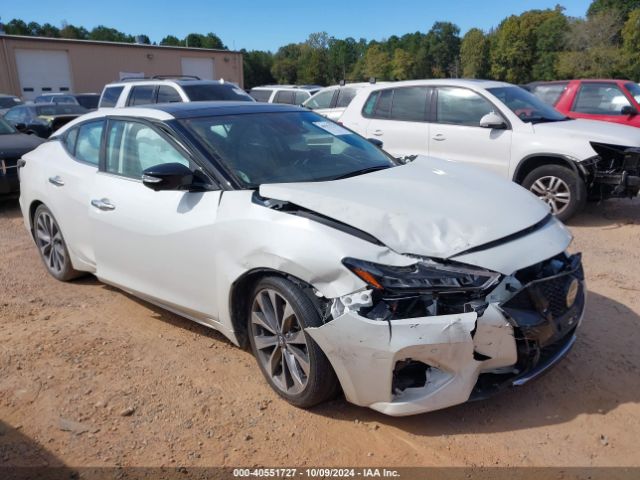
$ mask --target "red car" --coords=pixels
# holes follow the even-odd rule
[[[605,121],[640,127],[640,85],[628,80],[592,79],[574,80],[543,82],[534,82],[524,86],[528,90],[564,114],[570,117]]]

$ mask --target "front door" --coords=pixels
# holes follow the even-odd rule
[[[217,311],[214,300],[215,284],[215,270],[210,239],[213,238],[220,192],[154,191],[143,185],[140,179],[145,168],[164,163],[182,163],[193,169],[198,168],[181,148],[149,124],[137,121],[109,120],[106,138],[105,158],[96,178],[90,209],[90,216],[93,230],[98,278],[107,282],[157,300],[167,306],[173,307],[199,320],[217,318]]]
[[[629,107],[633,106],[631,101],[623,91],[616,83],[610,82],[583,82],[580,86],[569,112],[569,116],[576,118],[607,121],[617,123],[626,124],[632,121],[632,115],[622,113],[623,107]]]

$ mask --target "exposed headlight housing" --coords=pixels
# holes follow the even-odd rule
[[[462,293],[474,293],[483,292],[498,284],[501,275],[496,272],[476,268],[462,264],[450,262],[439,262],[429,259],[422,259],[414,264],[407,266],[389,266],[352,258],[344,258],[342,261],[345,266],[361,279],[375,290],[380,291],[404,293],[412,292],[445,294]]]

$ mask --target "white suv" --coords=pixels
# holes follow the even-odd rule
[[[247,93],[236,85],[225,81],[202,80],[194,76],[158,76],[148,79],[127,79],[109,84],[104,87],[99,104],[99,108],[114,107],[138,106],[157,103],[165,103],[220,100],[225,101],[255,101]]]
[[[334,85],[324,88],[301,105],[332,120],[336,121],[340,119],[346,108],[351,102],[359,91],[368,88],[376,86],[375,83],[368,82],[364,83],[358,83]],[[380,86],[386,83],[381,83]]]
[[[604,122],[568,118],[520,87],[501,82],[478,80],[444,80],[408,81],[376,86],[359,93],[340,118],[341,123],[364,136],[382,141],[385,149],[394,156],[425,155],[477,165],[519,183],[549,204],[552,211],[563,221],[578,213],[588,199],[599,199],[637,195],[640,188],[640,129]]]
[[[316,85],[266,85],[252,88],[249,93],[256,101],[268,103],[277,103],[295,105],[300,105],[323,87]]]

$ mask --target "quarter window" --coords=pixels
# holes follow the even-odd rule
[[[250,96],[251,96],[258,102],[268,102],[270,98],[273,91],[274,90],[262,90],[252,89],[250,92]]]
[[[78,127],[69,130],[64,136],[63,143],[67,150],[71,155],[75,155],[75,148],[76,142],[78,135]]]
[[[177,91],[173,88],[165,85],[158,86],[157,99],[157,103],[173,103],[182,102],[182,99]]]
[[[579,113],[598,115],[622,115],[621,109],[626,106],[631,106],[630,102],[622,91],[616,84],[610,83],[583,83],[576,97],[572,111]]]
[[[101,138],[103,129],[103,120],[84,123],[78,127],[77,138],[75,145],[74,155],[77,159],[91,164],[97,166],[99,163]]]
[[[495,110],[491,103],[473,91],[464,88],[448,87],[438,88],[436,123],[479,127],[481,118],[487,114]]]
[[[177,150],[174,146],[151,127],[143,123],[123,121],[110,121],[106,151],[106,171],[110,173],[136,179],[140,179],[144,170],[155,165],[170,163],[179,163],[191,167],[189,160]]]
[[[104,90],[102,97],[100,101],[100,107],[114,107],[117,103],[119,97],[124,87],[122,86],[118,86],[116,87],[109,87]]]
[[[155,86],[151,85],[142,85],[140,86],[134,86],[130,94],[128,104],[130,106],[140,105],[144,105],[153,103],[153,95]]]
[[[294,98],[295,96],[295,92],[291,91],[286,91],[282,90],[277,92],[274,101],[274,103],[288,104],[294,104],[295,102]]]

